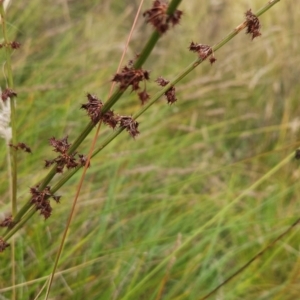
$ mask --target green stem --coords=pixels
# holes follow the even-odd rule
[[[4,40],[5,47],[5,56],[6,62],[5,66],[6,68],[7,84],[7,88],[13,90],[14,86],[12,70],[11,57],[11,51],[7,34],[6,21],[5,11],[4,10],[3,3],[1,0],[0,5],[0,11],[2,27],[2,31]],[[17,196],[17,150],[11,147],[10,151],[12,159],[11,160],[11,173],[9,177],[11,178],[10,185],[11,194],[12,216],[15,216],[17,209],[17,200],[16,202]],[[11,113],[10,119],[12,131],[12,144],[15,145],[17,144],[16,125],[16,116],[15,101],[14,97],[10,97],[10,101]]]
[[[8,165],[10,188],[11,212],[13,218],[17,212],[17,151],[13,146],[7,151],[9,167]],[[5,54],[6,62],[5,66],[7,79],[7,84],[6,88],[13,90],[14,86],[12,69],[11,58],[11,51],[7,34],[6,22],[5,9],[4,11],[3,0],[0,3],[0,12],[5,50]],[[10,122],[12,130],[12,137],[11,141],[13,145],[17,145],[16,124],[16,116],[15,101],[14,96],[10,96]],[[11,258],[12,272],[11,274],[12,286],[16,286],[16,269],[15,246],[15,239],[13,239],[11,243]],[[11,298],[13,300],[17,299],[16,289],[13,287]],[[10,142],[7,138],[5,142]]]

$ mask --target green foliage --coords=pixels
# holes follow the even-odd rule
[[[300,13],[300,3],[282,1],[260,18],[262,25],[262,36],[252,41],[243,32],[215,54],[217,61],[212,67],[207,61],[176,86],[178,102],[169,107],[163,99],[149,109],[139,120],[141,133],[135,141],[124,132],[93,160],[85,181],[51,293],[51,297],[57,299],[199,299],[222,282],[292,224],[299,214],[299,177],[298,162],[293,160],[254,189],[250,188],[299,145],[299,53],[297,20]],[[13,4],[8,11],[10,35],[23,44],[12,58],[17,93],[18,139],[31,146],[33,154],[20,153],[19,180],[20,201],[26,199],[29,187],[44,177],[43,160],[55,157],[47,139],[53,136],[60,138],[68,134],[71,142],[88,122],[85,112],[79,109],[88,91],[105,101],[139,1],[55,1],[42,3],[34,1]],[[151,82],[147,83],[148,92],[153,96],[160,88],[153,82],[159,75],[170,80],[195,59],[195,55],[187,50],[190,42],[213,45],[244,20],[244,12],[249,9],[249,2],[225,1],[219,6],[212,1],[189,1],[180,4],[184,14],[180,25],[171,30],[160,40],[144,68],[150,70]],[[37,215],[17,234],[16,242],[18,282],[24,283],[18,290],[19,299],[34,299],[50,272],[75,192],[80,174],[76,174],[61,190],[61,204],[53,204],[53,215],[46,221]],[[298,279],[299,258],[298,249],[299,233],[295,230],[218,292],[219,299],[296,299],[299,294]],[[125,59],[130,60],[140,51],[151,32],[140,18]],[[11,291],[4,289],[10,286],[10,252],[1,253],[0,294],[9,299]],[[122,115],[135,113],[141,107],[135,94],[127,92],[114,109]],[[0,165],[1,210],[9,211],[5,158]],[[80,148],[79,152],[88,152],[92,134]],[[110,131],[102,127],[98,144]],[[252,12],[260,7],[262,1],[251,2]],[[6,146],[1,142],[0,150],[3,154]],[[146,0],[145,9],[153,2]]]

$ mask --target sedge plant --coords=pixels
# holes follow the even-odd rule
[[[159,92],[152,96],[146,91],[146,82],[150,79],[151,73],[143,69],[143,65],[147,60],[159,39],[182,20],[182,13],[178,8],[181,1],[173,0],[169,5],[164,1],[154,1],[153,6],[143,13],[147,22],[154,26],[154,30],[148,41],[141,52],[134,58],[120,71],[115,74],[112,80],[118,84],[116,91],[104,102],[91,93],[87,93],[87,102],[80,107],[87,112],[90,121],[74,141],[70,144],[67,136],[60,139],[53,137],[49,137],[50,144],[58,154],[57,158],[45,160],[45,167],[50,169],[47,175],[40,181],[31,185],[30,190],[30,196],[25,201],[21,200],[17,208],[17,171],[18,151],[23,151],[30,153],[31,149],[26,143],[18,141],[16,126],[16,109],[17,88],[14,87],[11,57],[13,51],[21,51],[19,42],[8,40],[6,29],[6,21],[7,17],[2,2],[1,15],[3,34],[3,40],[2,47],[6,54],[6,68],[7,86],[2,92],[2,103],[9,103],[10,108],[11,136],[7,142],[9,146],[8,167],[9,172],[12,209],[11,214],[2,221],[2,226],[7,228],[2,235],[0,247],[1,251],[8,251],[9,247],[8,241],[38,212],[47,220],[52,214],[51,201],[60,202],[60,196],[56,194],[77,172],[83,168],[93,167],[93,158],[98,154],[125,130],[134,138],[138,137],[139,131],[137,119],[142,115],[163,96],[167,99],[167,103],[171,105],[177,101],[175,86],[204,61],[208,61],[212,65],[218,61],[214,54],[234,37],[244,29],[254,39],[261,35],[259,17],[279,1],[270,1],[254,14],[250,9],[246,11],[244,21],[218,43],[213,46],[191,42],[188,49],[195,53],[196,59],[170,81],[159,76],[156,81],[161,88]],[[172,266],[172,258],[194,240],[205,227],[200,227],[189,239],[175,247],[174,251],[152,270],[149,274],[121,298],[130,300],[142,287],[144,283],[160,269],[167,265],[170,270]],[[101,145],[97,147],[88,155],[78,154],[78,148],[97,125],[112,127],[112,133],[105,138]],[[124,116],[116,113],[111,109],[121,98],[128,88],[136,93],[142,105],[141,109],[131,116]],[[244,196],[246,192],[258,186],[288,162],[294,154],[289,154],[285,159],[232,202],[232,204]],[[48,297],[63,245],[62,242],[49,282],[46,297]],[[155,298],[160,299],[163,293],[164,287],[163,282]],[[217,288],[210,294],[202,298],[205,299],[217,290]],[[69,221],[73,220],[71,211]],[[69,222],[65,232],[65,237],[68,230]],[[289,228],[294,228],[298,221]],[[57,173],[62,175],[56,179]],[[48,185],[53,181],[52,186]],[[225,280],[225,284],[229,281]]]

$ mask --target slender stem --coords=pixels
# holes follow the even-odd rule
[[[12,89],[13,91],[14,85],[12,72],[11,55],[11,51],[7,34],[6,22],[6,18],[3,4],[3,0],[0,3],[0,11],[2,27],[2,31],[4,40],[5,48],[5,54],[6,64],[5,62],[7,81],[7,88]],[[17,210],[17,200],[16,202],[17,196],[17,150],[12,147],[10,148],[11,158],[12,156],[11,164],[12,168],[11,169],[11,181],[10,185],[11,193],[12,217],[16,214]],[[16,127],[16,118],[15,101],[14,97],[10,97],[10,104],[11,114],[10,118],[12,131],[12,144],[15,145],[17,144]]]
[[[9,164],[8,169],[10,172],[9,176],[10,183],[11,211],[13,218],[17,212],[17,150],[12,146],[7,153],[8,156],[11,156],[8,159]],[[11,51],[7,34],[6,19],[3,1],[0,1],[0,12],[2,27],[2,31],[4,40],[5,48],[5,54],[6,62],[5,66],[7,79],[7,84],[6,88],[13,90],[14,86],[12,70],[11,57]],[[15,145],[17,144],[16,126],[16,117],[15,100],[12,95],[10,98],[10,120],[12,131],[12,144]],[[11,277],[13,287],[16,285],[16,271],[15,242],[15,238],[11,242],[11,254],[12,275]],[[13,288],[11,298],[12,300],[17,299],[17,295],[15,287]],[[6,142],[10,142],[7,139]]]

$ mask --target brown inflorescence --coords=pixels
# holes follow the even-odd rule
[[[88,102],[84,104],[81,105],[81,108],[87,111],[87,113],[91,119],[94,124],[98,123],[100,119],[101,115],[101,110],[103,106],[103,105],[102,101],[98,99],[95,95],[92,95],[88,93],[87,96]]]
[[[5,43],[1,43],[0,46],[0,48],[6,47],[10,47],[12,49],[18,49],[22,46],[21,45],[20,43],[16,41],[12,41],[12,42]]]
[[[0,239],[0,252],[3,252],[8,246],[9,248],[9,244],[5,242],[1,237]]]
[[[111,110],[110,110],[103,114],[101,112],[103,105],[102,101],[95,96],[87,93],[88,103],[82,105],[81,108],[85,109],[90,117],[94,123],[100,121],[100,120],[104,123],[110,127],[114,129],[118,126],[127,130],[132,137],[136,137],[139,133],[138,129],[138,123],[131,118],[133,117],[127,116],[121,116],[116,114]],[[81,161],[81,166],[86,162],[86,158],[81,157],[81,155],[78,155]],[[53,163],[52,161],[46,161],[46,166]]]
[[[116,73],[113,78],[112,81],[116,82],[120,84],[120,89],[122,90],[126,90],[131,84],[132,88],[132,91],[136,91],[140,88],[139,83],[146,80],[149,80],[149,71],[141,69],[135,69],[131,61],[128,66],[124,66],[120,73]]]
[[[13,222],[11,214],[10,216],[6,217],[0,224],[1,227],[11,227],[13,226]]]
[[[177,101],[177,99],[175,93],[175,88],[176,87],[172,86],[163,94],[166,96],[168,104],[172,104]],[[163,79],[165,78],[160,77],[155,81],[161,86],[166,86],[169,82],[170,81]]]
[[[260,22],[258,18],[255,14],[252,13],[251,9],[249,9],[245,14],[246,18],[247,26],[246,34],[252,34],[252,40],[257,37],[260,36],[261,36],[260,27],[261,27]]]
[[[114,129],[116,126],[118,121],[117,120],[112,110],[108,110],[106,113],[102,114],[102,109],[103,105],[102,101],[95,96],[88,93],[87,96],[88,102],[84,104],[82,104],[81,108],[87,111],[87,113],[91,119],[94,124],[97,124],[101,119],[104,124],[105,124]]]
[[[9,146],[12,147],[17,150],[21,149],[22,150],[25,152],[30,153],[32,153],[31,148],[24,143],[22,142],[20,142],[16,145],[14,145],[10,143]]]
[[[52,210],[49,199],[50,197],[52,198],[58,203],[60,199],[60,196],[57,196],[51,193],[51,191],[50,186],[45,187],[45,189],[41,191],[39,189],[39,185],[30,188],[30,192],[32,196],[31,199],[31,203],[35,205],[36,210],[40,210],[40,214],[44,216],[45,219],[49,218],[51,214]]]
[[[138,127],[139,123],[132,118],[133,117],[127,116],[121,116],[119,117],[120,127],[121,127],[126,129],[133,138],[134,138],[139,134]]]
[[[182,11],[178,10],[176,10],[173,14],[169,15],[167,13],[168,6],[168,2],[160,0],[154,0],[152,8],[144,12],[143,16],[146,17],[146,22],[151,24],[155,27],[158,32],[162,34],[166,32],[169,28],[169,24],[173,25],[174,26],[180,22],[181,14],[182,16]]]
[[[150,96],[146,91],[146,90],[145,88],[142,92],[138,93],[139,98],[143,106],[143,104],[144,104],[149,100]]]
[[[190,43],[189,49],[190,51],[198,53],[199,57],[203,60],[204,60],[208,57],[211,64],[212,64],[217,60],[215,57],[212,49],[211,46],[203,44],[197,44],[193,42]]]
[[[71,145],[67,142],[68,137],[66,136],[60,140],[53,137],[49,139],[49,143],[54,147],[54,151],[60,153],[60,155],[54,159],[52,160],[45,160],[45,167],[48,167],[55,163],[56,163],[56,172],[58,173],[62,173],[65,165],[67,169],[73,168],[76,168],[80,163],[81,167],[83,165],[82,161],[84,156],[83,155],[79,156],[79,158],[80,162],[78,164],[76,157],[77,152],[75,152],[71,154],[67,153]]]
[[[22,46],[21,45],[20,43],[16,41],[13,41],[9,43],[10,47],[13,49],[18,49]]]
[[[16,97],[17,95],[18,94],[11,89],[7,88],[3,91],[2,91],[1,95],[1,99],[4,101],[5,101],[9,98]]]

